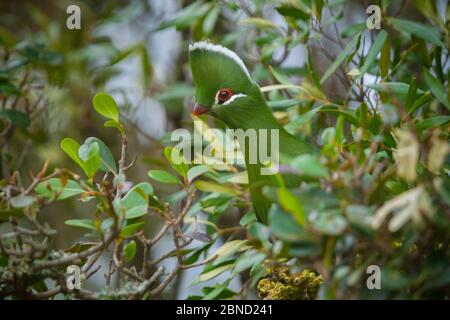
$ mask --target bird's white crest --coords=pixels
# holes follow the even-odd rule
[[[248,96],[247,95],[239,93],[240,94],[235,94],[231,96],[228,100],[223,103],[222,105],[227,105],[240,98],[244,97]],[[215,100],[215,104],[218,104],[219,101],[218,98],[219,91],[216,95]]]
[[[231,59],[237,63],[245,73],[250,80],[251,80],[251,78],[247,68],[246,67],[244,63],[241,59],[236,53],[229,49],[220,45],[216,45],[208,42],[206,41],[200,41],[189,45],[189,51],[199,50],[203,50],[218,53],[223,55]]]

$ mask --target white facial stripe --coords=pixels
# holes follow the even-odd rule
[[[246,97],[248,95],[241,93],[237,93],[239,94],[233,94],[228,100],[223,103],[222,102],[222,106],[225,106],[240,98]],[[217,93],[216,96],[215,103],[218,104],[219,104],[219,99],[218,97],[219,93]]]
[[[250,75],[244,63],[236,53],[227,48],[220,45],[215,45],[206,41],[200,41],[189,45],[189,51],[199,50],[203,50],[218,53],[223,55],[231,59],[237,63],[245,73],[249,79],[251,79]]]

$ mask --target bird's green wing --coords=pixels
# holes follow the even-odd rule
[[[260,171],[262,166],[259,164],[247,164],[246,167],[248,175],[249,183],[249,187],[253,208],[259,221],[267,225],[267,218],[269,209],[271,204],[270,200],[265,197],[262,192],[263,187],[268,184],[272,185],[277,184],[273,176],[261,176]]]

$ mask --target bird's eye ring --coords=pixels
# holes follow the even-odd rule
[[[226,88],[218,91],[216,98],[218,104],[222,104],[228,100],[230,99],[233,94],[233,92],[231,89],[227,88]]]

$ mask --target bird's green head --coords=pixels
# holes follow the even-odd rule
[[[249,72],[243,62],[236,53],[222,46],[202,41],[190,45],[189,50],[189,60],[196,89],[195,98],[195,103],[193,114],[198,115],[210,112],[213,115],[226,122],[226,118],[231,114],[238,115],[241,108],[255,107],[261,104],[258,100],[262,98],[259,88],[251,79]]]

